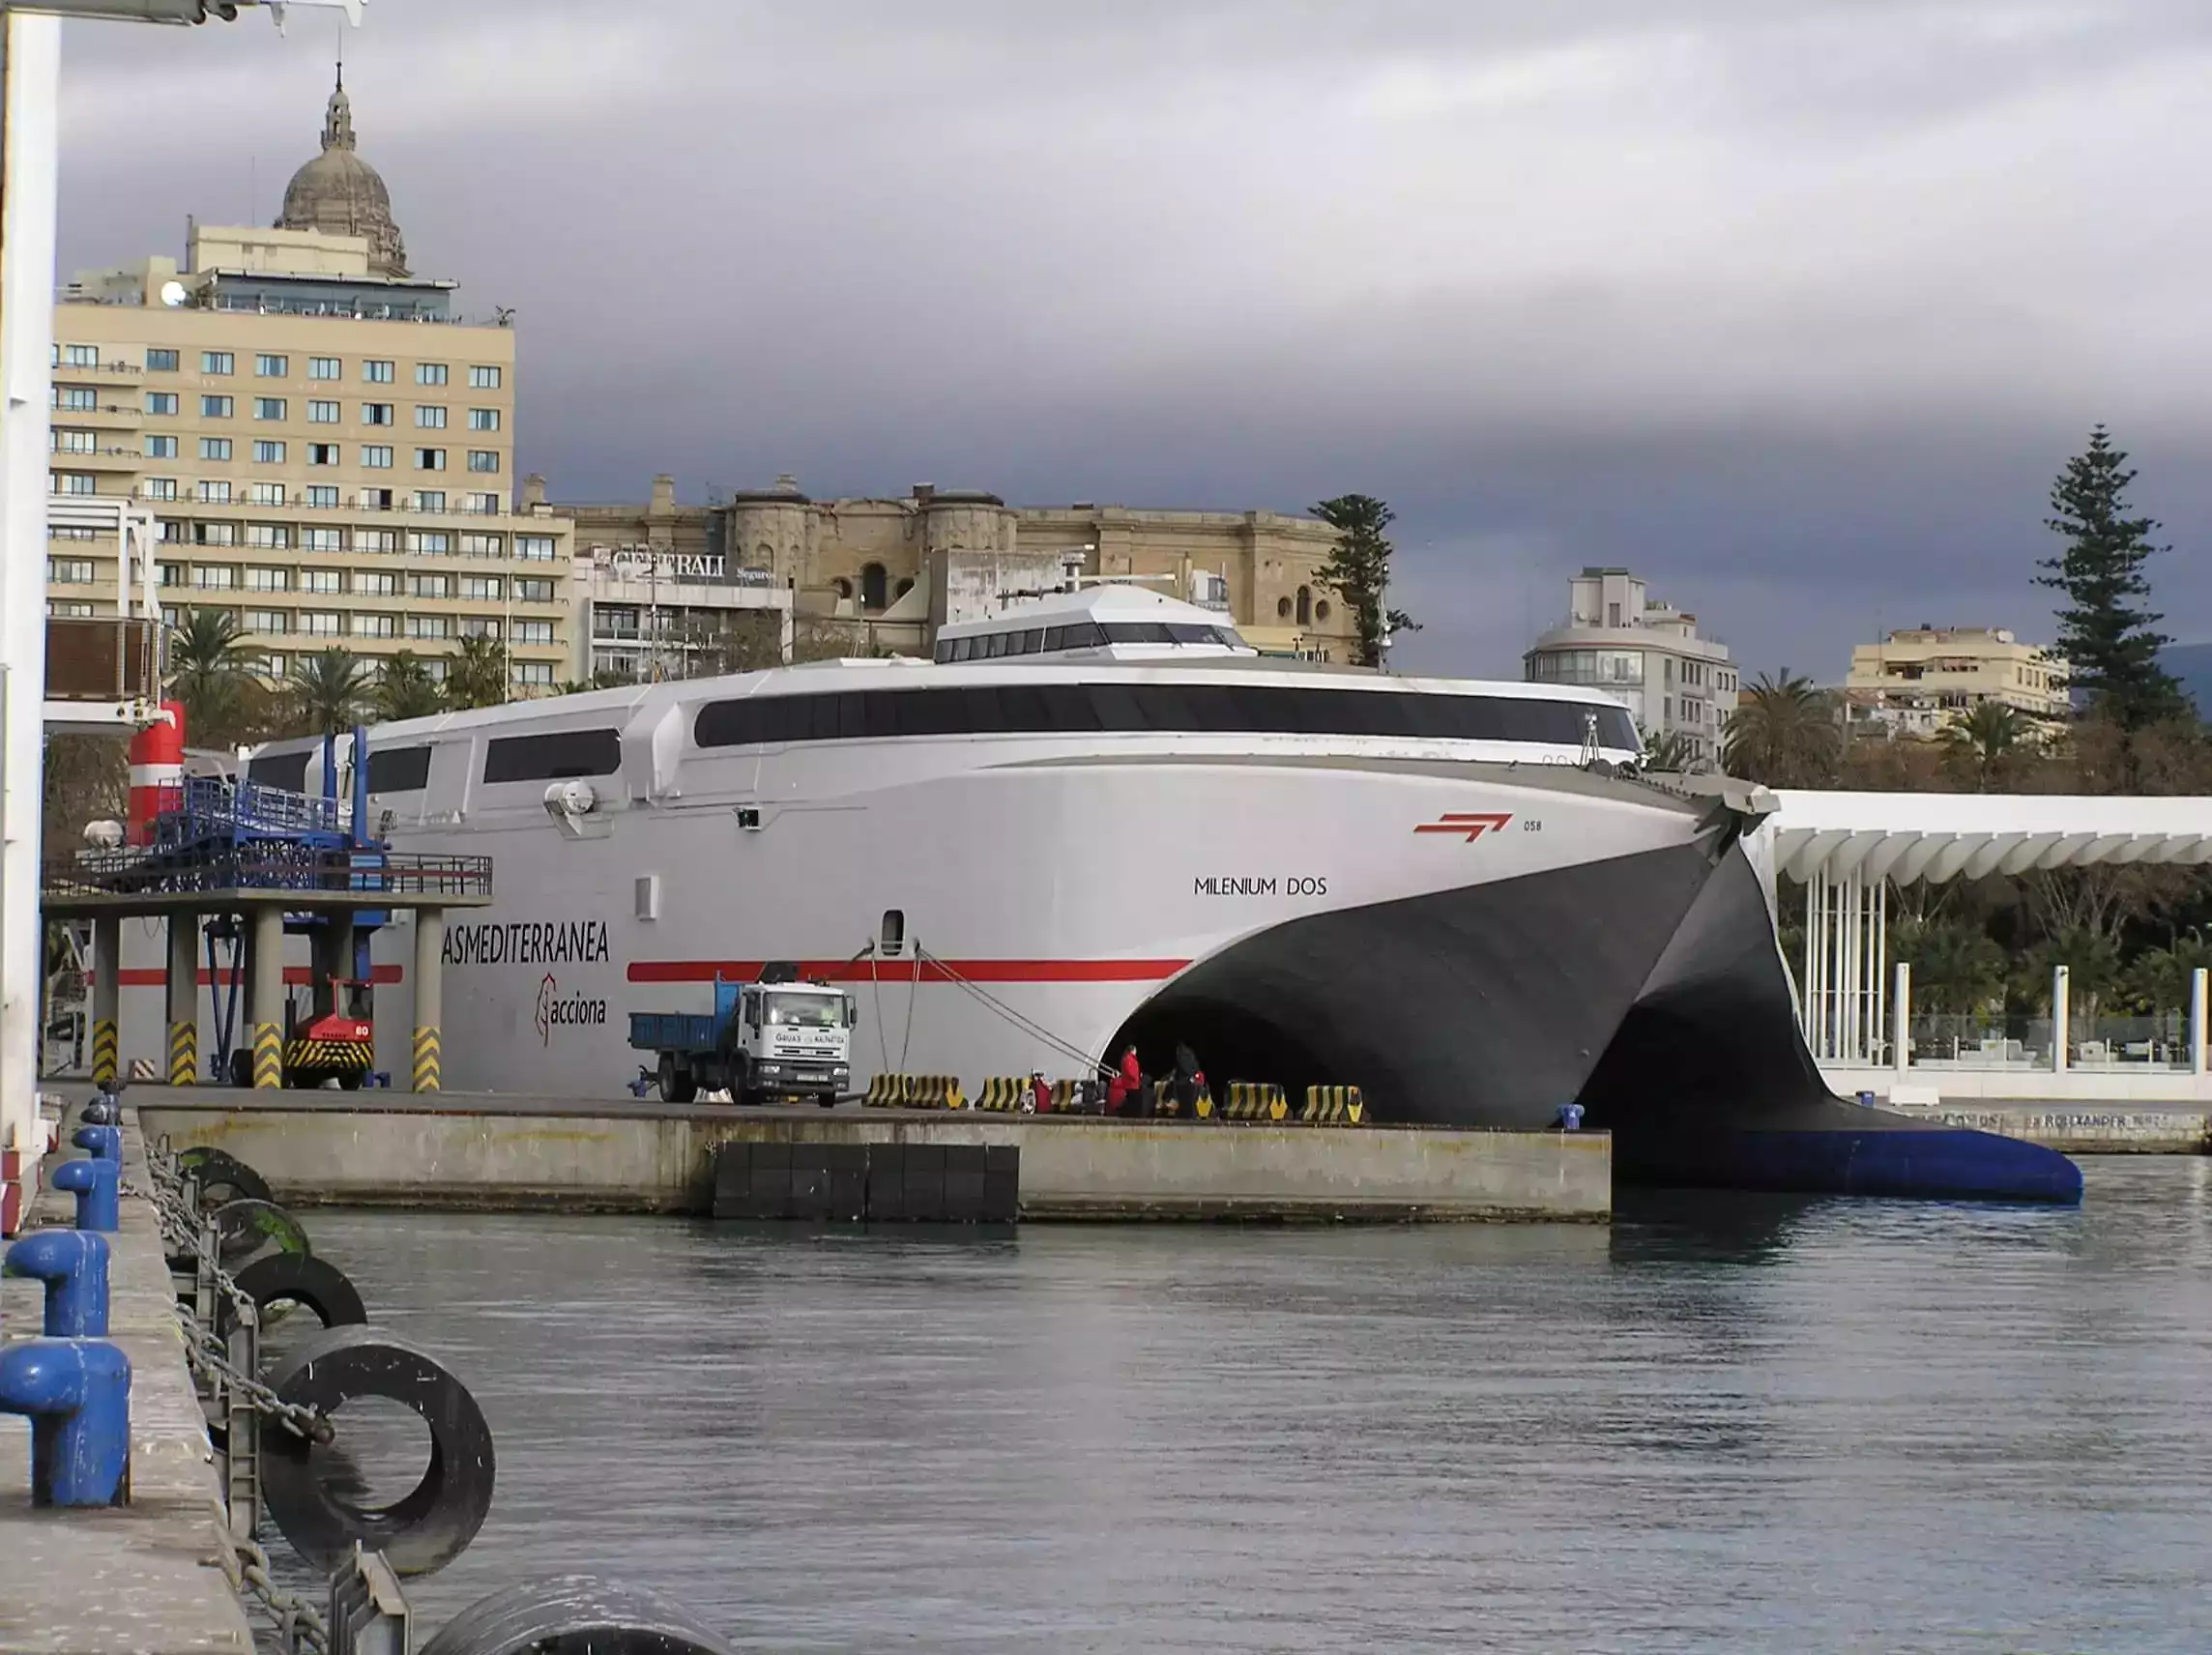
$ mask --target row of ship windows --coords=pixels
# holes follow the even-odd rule
[[[994,632],[938,640],[934,658],[940,663],[957,663],[1103,647],[1120,644],[1217,645],[1239,649],[1247,647],[1235,628],[1197,624],[1158,623],[1103,623],[1090,621],[1066,625]]]
[[[287,525],[158,519],[159,538],[162,544],[190,544],[226,547],[241,544],[256,550],[300,550],[323,553],[354,552],[504,559],[507,537],[499,535],[454,534],[444,531],[393,531],[363,529],[305,528],[296,532]],[[552,537],[518,535],[512,537],[515,561],[554,562],[557,543]],[[99,531],[84,526],[67,525],[48,529],[51,540],[92,540]]]
[[[55,343],[52,350],[52,366],[59,368],[99,368],[102,364],[99,345]],[[198,353],[199,373],[215,376],[231,376],[237,372],[237,353],[205,349]],[[343,358],[313,356],[306,358],[306,377],[313,381],[337,381],[345,377]],[[257,353],[252,356],[254,375],[265,378],[288,378],[291,370],[288,354]],[[145,365],[148,372],[180,372],[184,359],[178,348],[148,347]],[[388,359],[362,359],[359,363],[364,383],[395,383],[396,363]],[[414,382],[421,386],[447,386],[451,381],[450,363],[421,361],[415,364]],[[499,365],[478,364],[467,368],[467,383],[471,389],[498,390],[503,384],[503,369]]]
[[[61,455],[129,452],[113,446],[103,449],[98,440],[100,433],[91,430],[55,428],[50,432],[49,452]],[[287,464],[290,445],[282,439],[256,439],[247,446],[253,464]],[[236,457],[239,446],[229,437],[202,437],[197,440],[198,457],[204,461],[230,462]],[[166,435],[146,435],[140,444],[143,458],[173,459],[180,457],[180,439]],[[358,464],[364,469],[393,469],[396,450],[391,445],[362,445]],[[501,450],[466,450],[466,470],[479,474],[499,474],[503,468]],[[342,463],[342,444],[305,444],[306,463],[311,466],[336,466]],[[422,447],[412,450],[414,470],[447,471],[450,450]]]
[[[1586,743],[1593,717],[1600,746],[1635,750],[1640,744],[1627,710],[1574,702],[1310,686],[1173,683],[1129,684],[1046,683],[851,691],[805,695],[756,696],[706,704],[695,716],[693,737],[702,748],[833,740],[1022,733],[1262,733],[1531,742],[1579,748]]]
[[[61,413],[90,413],[102,410],[96,387],[57,387],[52,393],[51,409]],[[250,417],[259,421],[283,421],[289,418],[289,399],[281,397],[252,397]],[[204,393],[199,396],[199,416],[204,419],[232,419],[236,413],[236,398],[229,394]],[[418,428],[444,429],[449,427],[450,408],[443,404],[419,404],[414,406],[414,422]],[[364,402],[360,404],[360,423],[371,426],[390,426],[395,423],[396,405],[389,402]],[[144,393],[143,411],[150,416],[178,416],[181,411],[178,392],[149,392]],[[308,423],[340,423],[343,405],[337,400],[312,399],[306,404]],[[502,411],[495,408],[467,408],[467,429],[494,433],[502,429]]]
[[[601,729],[491,739],[486,744],[480,776],[486,784],[609,776],[621,769],[621,740],[617,730]],[[427,785],[432,746],[426,744],[405,747],[370,748],[367,789],[376,795],[419,791]],[[248,777],[256,782],[296,791],[304,790],[307,751],[266,754],[248,762]],[[548,679],[516,682],[552,682]]]

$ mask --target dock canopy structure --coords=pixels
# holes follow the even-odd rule
[[[1801,958],[1792,961],[1806,1038],[1821,1062],[1857,1064],[1882,1061],[1888,1043],[1887,895],[1890,886],[2092,866],[2203,864],[2212,861],[2212,798],[2042,795],[1948,795],[1777,790],[1779,808],[1755,829],[1750,850],[1770,882],[1791,880],[1805,888],[1805,940]]]

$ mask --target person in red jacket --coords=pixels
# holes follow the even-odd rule
[[[1108,1113],[1118,1115],[1133,1111],[1141,1102],[1144,1078],[1136,1048],[1132,1044],[1124,1052],[1119,1068],[1109,1086]]]
[[[1040,1071],[1033,1071],[1031,1078],[1032,1111],[1039,1114],[1052,1112],[1052,1089]]]

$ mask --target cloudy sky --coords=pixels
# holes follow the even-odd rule
[[[1400,601],[1428,624],[1402,654],[1408,667],[1515,675],[1527,637],[1564,609],[1565,576],[1583,563],[1626,563],[1732,644],[1746,666],[1840,677],[1850,642],[1921,621],[2050,630],[2048,595],[2029,587],[2050,477],[2100,419],[2136,457],[2139,504],[2167,524],[2157,593],[2177,636],[2212,640],[2211,290],[2212,8],[2200,0],[377,0],[344,45],[363,151],[388,179],[416,269],[457,279],[472,313],[512,305],[523,332],[521,457],[563,500],[641,498],[659,470],[688,498],[791,472],[816,496],[985,485],[1015,501],[1295,509],[1341,491],[1380,494],[1399,509]],[[186,221],[269,220],[291,169],[313,154],[339,28],[299,12],[281,40],[262,17],[192,31],[73,24],[65,56],[63,271],[178,248]]]

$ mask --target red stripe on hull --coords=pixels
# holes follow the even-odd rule
[[[164,987],[167,973],[160,968],[124,968],[117,973],[120,987]],[[403,968],[396,964],[382,964],[372,967],[372,982],[377,985],[397,984],[403,980]],[[283,978],[287,985],[306,986],[311,983],[310,969],[304,966],[286,966]],[[197,980],[200,986],[212,986],[218,978],[204,966],[198,970]],[[220,973],[220,981],[226,987],[234,973],[226,968]]]
[[[1163,981],[1182,971],[1190,962],[1171,959],[1131,960],[973,960],[945,962],[887,961],[799,961],[800,974],[819,980],[850,983],[917,981],[948,983],[958,979],[980,983],[1089,983]],[[633,983],[711,982],[716,979],[749,982],[757,979],[767,961],[634,961],[627,968],[627,980]]]

